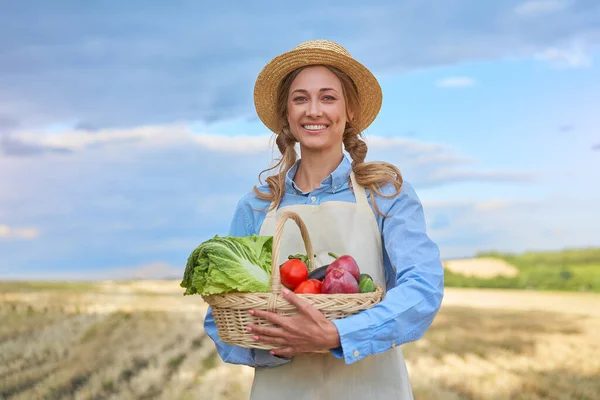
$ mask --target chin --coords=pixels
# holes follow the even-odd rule
[[[330,148],[332,144],[325,141],[320,138],[309,138],[308,140],[304,139],[300,143],[301,148],[304,148],[308,150],[314,151],[323,150]]]

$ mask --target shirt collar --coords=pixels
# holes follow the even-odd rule
[[[351,170],[351,163],[347,156],[344,153],[343,158],[337,168],[321,182],[321,187],[315,190],[322,191],[327,191],[333,193],[342,188],[348,181]],[[286,175],[286,191],[292,193],[296,192],[306,194],[299,188],[297,186],[293,180],[297,171],[300,162],[299,158],[290,169]]]

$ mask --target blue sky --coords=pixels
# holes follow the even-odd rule
[[[236,5],[202,5],[198,2],[103,2],[92,5],[71,1],[58,3],[0,1],[0,163],[0,279],[64,279],[180,275],[190,250],[211,236],[226,233],[236,203],[257,181],[257,174],[270,163],[272,136],[256,117],[252,100],[253,83],[262,66],[276,55],[310,39],[333,39],[373,70],[383,87],[384,101],[379,117],[364,134],[370,149],[368,159],[394,162],[414,186],[425,206],[429,233],[439,244],[444,258],[468,257],[485,250],[518,251],[599,246],[600,182],[600,77],[600,7],[595,0],[570,1],[554,0],[486,2],[471,0],[382,2],[370,6],[358,1],[323,3],[240,2]]]

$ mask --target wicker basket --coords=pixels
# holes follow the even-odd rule
[[[293,212],[288,211],[282,213],[277,223],[273,240],[271,287],[271,293],[231,293],[206,296],[201,296],[211,306],[220,339],[226,343],[247,348],[266,349],[274,349],[276,345],[259,342],[252,339],[252,333],[245,331],[248,325],[274,326],[269,321],[250,315],[247,311],[252,309],[273,311],[284,316],[297,315],[298,309],[282,297],[278,262],[281,237],[286,220],[291,219],[298,225],[308,255],[313,254],[312,244],[306,227],[299,215]],[[345,294],[299,294],[298,296],[306,300],[323,313],[328,320],[340,319],[352,315],[369,308],[381,301],[383,294],[383,289],[376,284],[376,291],[369,293]],[[307,264],[310,271],[314,269],[314,262],[310,256]]]

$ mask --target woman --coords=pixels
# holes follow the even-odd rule
[[[255,104],[259,118],[277,135],[276,142],[281,154],[278,173],[269,177],[267,182],[242,198],[236,209],[229,235],[242,236],[256,234],[273,236],[278,214],[288,209],[299,214],[307,226],[316,255],[316,266],[332,262],[328,252],[353,255],[362,272],[369,273],[376,283],[387,289],[384,299],[373,308],[340,320],[329,321],[317,310],[292,293],[284,290],[284,296],[302,311],[293,318],[256,310],[249,312],[275,323],[278,328],[248,327],[255,340],[278,345],[273,351],[249,349],[221,343],[210,308],[205,319],[205,330],[216,343],[219,354],[225,362],[255,366],[252,399],[392,399],[412,399],[412,392],[400,345],[420,338],[431,324],[441,304],[443,293],[443,271],[437,246],[428,238],[421,203],[410,184],[403,182],[399,170],[387,162],[364,162],[368,147],[360,138],[362,132],[375,118],[381,106],[381,89],[376,79],[367,68],[352,58],[345,49],[333,42],[318,40],[303,43],[294,49],[275,58],[264,67],[255,84]],[[280,265],[286,255],[305,252],[298,228],[291,223],[282,236]],[[300,150],[300,160],[294,148],[298,143]]]

